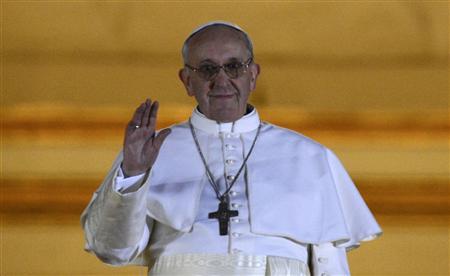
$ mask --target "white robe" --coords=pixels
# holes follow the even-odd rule
[[[338,158],[328,148],[294,131],[285,129],[263,122],[256,145],[246,167],[248,183],[247,183],[250,231],[255,234],[265,236],[282,237],[300,244],[314,244],[316,249],[327,248],[327,244],[349,249],[359,246],[360,241],[373,239],[382,232]],[[164,143],[155,164],[144,180],[138,192],[121,195],[113,190],[122,159],[121,153],[114,163],[113,167],[80,219],[86,232],[87,250],[94,250],[101,259],[108,260],[114,255],[114,249],[130,248],[130,255],[127,261],[129,263],[149,265],[151,258],[145,248],[150,239],[151,229],[155,221],[182,233],[191,231],[199,211],[199,200],[205,185],[209,185],[205,174],[205,169],[193,141],[187,122],[172,126],[172,131]],[[233,132],[240,136],[245,149],[248,150],[253,140],[260,117],[256,115],[241,119],[232,125],[216,125],[215,122],[208,122],[194,113],[191,118],[196,129],[200,145],[207,145],[211,139],[218,139],[217,137],[224,129],[233,128]],[[211,138],[212,133],[216,134],[216,138]]]

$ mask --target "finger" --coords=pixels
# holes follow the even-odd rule
[[[156,126],[157,114],[159,107],[159,102],[157,101],[155,101],[152,106],[152,109],[149,118],[149,125],[148,125],[151,130],[154,130]]]
[[[142,103],[136,110],[129,124],[129,126],[134,128],[136,126],[140,126],[141,124],[141,119],[143,114],[145,110],[145,103]]]
[[[161,130],[154,140],[154,146],[159,150],[164,141],[171,132],[171,129],[165,129]]]
[[[151,109],[151,100],[149,99],[147,99],[145,103],[145,110],[142,116],[141,125],[143,127],[148,125],[149,121],[149,116]]]

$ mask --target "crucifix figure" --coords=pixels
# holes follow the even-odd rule
[[[237,210],[229,210],[228,207],[228,202],[222,200],[219,204],[218,211],[214,212],[208,214],[208,218],[214,218],[218,219],[219,223],[219,229],[220,235],[227,235],[228,233],[228,226],[230,217],[234,217],[239,215]]]

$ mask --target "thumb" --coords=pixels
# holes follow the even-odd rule
[[[164,129],[160,131],[159,134],[155,137],[154,142],[155,147],[159,150],[159,149],[168,135],[171,133],[171,129]]]

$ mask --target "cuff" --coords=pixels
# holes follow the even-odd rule
[[[135,176],[127,177],[126,178],[121,168],[121,166],[119,166],[117,174],[115,178],[113,189],[115,191],[122,194],[133,192],[137,191],[142,185],[143,183],[144,177],[147,173],[143,173]]]

